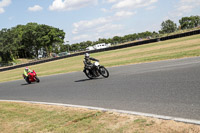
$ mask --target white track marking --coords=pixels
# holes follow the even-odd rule
[[[0,100],[0,102],[14,102],[27,103],[38,104],[51,105],[62,106],[69,107],[80,108],[84,108],[94,110],[105,111],[121,113],[126,114],[136,115],[150,117],[161,119],[168,120],[175,120],[173,121],[188,123],[200,125],[200,120],[189,119],[181,118],[176,117],[168,116],[153,114],[138,112],[122,110],[110,109],[95,107],[90,106],[74,105],[70,104],[56,103],[43,102],[31,101],[14,100]]]

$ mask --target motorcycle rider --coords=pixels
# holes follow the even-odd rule
[[[29,81],[29,78],[28,73],[31,73],[33,71],[31,70],[27,67],[25,67],[24,72],[24,77],[25,75],[24,79],[27,81]]]
[[[86,67],[90,68],[92,70],[93,74],[96,74],[95,67],[91,62],[91,60],[94,61],[100,62],[98,61],[100,60],[90,57],[89,53],[85,53],[84,63]]]

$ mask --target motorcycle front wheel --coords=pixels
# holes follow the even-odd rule
[[[84,72],[86,76],[90,79],[93,79],[94,78],[89,69],[85,69]]]
[[[107,69],[103,66],[100,66],[99,68],[99,72],[103,77],[108,78],[109,77],[109,73]]]

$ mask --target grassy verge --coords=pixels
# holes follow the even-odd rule
[[[153,43],[144,45],[127,48],[109,51],[97,53],[90,55],[96,58],[99,59],[101,64],[106,66],[107,67],[130,64],[147,62],[163,60],[170,59],[174,59],[187,57],[200,56],[200,35],[195,35],[193,36],[192,36],[176,39],[160,42]],[[83,68],[83,60],[84,56],[82,55],[83,56],[78,56],[55,61],[37,65],[31,66],[30,67],[30,68],[35,70],[39,76],[50,75],[54,74],[71,72],[76,71],[81,71]],[[0,82],[9,81],[18,79],[22,79],[21,73],[22,74],[24,68],[18,68],[20,69],[10,70],[11,71],[0,72]]]
[[[200,132],[200,125],[195,125],[182,123],[169,120],[162,120],[158,119],[139,116],[132,115],[122,114],[111,112],[107,112],[97,111],[85,109],[73,108],[60,106],[44,105],[24,103],[0,102],[0,132],[5,133],[9,133],[18,132],[22,133],[49,132],[47,133],[54,132],[79,133],[79,132],[83,133],[90,132],[102,132],[107,133],[105,132],[114,133],[131,132],[135,133],[152,132],[183,132]]]

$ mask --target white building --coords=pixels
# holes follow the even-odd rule
[[[102,43],[100,44],[95,44],[97,45],[87,47],[86,50],[92,50],[106,48],[111,46],[110,42],[109,44]]]
[[[90,50],[94,50],[94,47],[92,46],[90,46],[85,49],[89,51]]]

